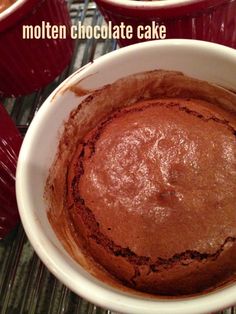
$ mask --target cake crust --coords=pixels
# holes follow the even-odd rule
[[[57,236],[68,253],[88,272],[109,286],[138,296],[152,298],[181,298],[201,293],[208,293],[235,280],[235,236],[234,227],[235,191],[235,167],[236,95],[225,89],[212,84],[189,77],[179,72],[160,70],[153,70],[124,77],[97,90],[84,88],[84,80],[64,89],[60,93],[72,92],[78,99],[78,107],[74,109],[59,131],[59,139],[58,150],[49,172],[45,188],[45,198],[48,205],[48,218]],[[171,147],[178,144],[178,131],[172,137],[167,131],[162,139],[157,132],[148,132],[143,126],[153,120],[153,125],[148,128],[156,129],[155,122],[165,130],[161,114],[169,124],[182,125],[185,136],[181,149],[175,149],[171,154]],[[191,147],[190,143],[196,141],[200,149],[193,164],[189,163],[191,155],[185,154],[184,146]],[[119,137],[123,127],[129,129],[130,134],[126,139],[132,138],[135,143],[133,151],[125,142],[125,136]],[[155,158],[151,161],[145,151],[158,152],[161,157],[159,164]],[[127,117],[131,123],[136,117],[140,122],[139,131],[126,122]],[[190,197],[195,185],[201,186],[201,180],[204,187]],[[109,202],[114,201],[116,195],[119,200],[110,211]],[[127,204],[132,204],[132,199],[139,205],[128,210]],[[162,164],[168,157],[171,162],[169,168]],[[133,198],[134,189],[145,191]],[[147,240],[143,239],[148,227],[151,232]],[[177,221],[182,223],[183,229],[176,223],[168,223],[168,216],[172,222]],[[186,225],[181,218],[181,211],[186,214]],[[196,209],[197,203],[205,205],[200,207],[198,216]],[[146,216],[147,210],[154,204],[154,209]],[[203,171],[193,168],[199,163]],[[150,185],[151,189],[144,189],[145,182]],[[217,207],[217,215],[213,213],[212,207]],[[143,173],[147,174],[144,181],[140,179]],[[218,183],[209,188],[215,178]],[[137,153],[139,145],[145,147]],[[136,159],[141,166],[135,168]],[[204,212],[209,204],[211,211]],[[163,210],[169,215],[159,215]],[[208,176],[202,175],[205,168]],[[118,125],[116,129],[112,127],[113,123]],[[201,134],[203,141],[197,141]],[[217,231],[217,223],[222,233]],[[118,179],[125,182],[119,185]],[[96,177],[100,187],[96,186]],[[139,235],[136,242],[134,235]],[[110,143],[104,140],[111,138]],[[155,233],[155,222],[158,227]],[[211,152],[215,158],[210,158]],[[188,196],[190,205],[188,211]],[[82,101],[81,96],[86,96]],[[114,152],[118,153],[116,158]]]
[[[227,113],[204,101],[193,99],[155,99],[140,102],[114,112],[104,119],[91,131],[85,136],[83,142],[79,144],[68,170],[67,187],[67,209],[75,231],[83,240],[87,249],[96,261],[128,286],[148,292],[169,295],[196,293],[226,280],[236,271],[235,263],[236,215],[235,207],[236,199],[236,145],[235,126],[227,120]]]

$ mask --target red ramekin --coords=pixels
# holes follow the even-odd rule
[[[73,51],[73,41],[69,35],[70,19],[67,7],[65,0],[18,0],[11,6],[0,14],[0,95],[9,96],[15,96],[24,95],[33,92],[46,85],[58,76],[63,71],[70,61]],[[22,39],[22,25],[41,25],[42,21],[48,22],[52,25],[67,25],[68,34],[66,39]]]
[[[15,125],[8,114],[4,107],[0,104],[0,240],[8,234],[16,225],[20,220],[18,211],[17,207],[15,191],[15,178],[16,168],[18,156],[22,141],[22,138]]]
[[[124,0],[95,0],[101,12],[107,21],[112,21],[113,25],[118,25],[122,22],[133,27],[134,33],[132,39],[119,39],[119,45],[124,46],[145,40],[137,39],[136,30],[138,25],[149,25],[154,21],[160,25],[166,25],[166,38],[178,38],[195,39],[213,42],[236,48],[236,0],[176,0],[146,1]]]

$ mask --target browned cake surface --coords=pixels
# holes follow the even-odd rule
[[[196,293],[229,279],[236,270],[236,213],[235,209],[236,199],[236,139],[234,126],[227,121],[225,113],[202,101],[178,99],[167,100],[163,99],[142,102],[116,112],[109,116],[87,135],[74,156],[68,172],[68,211],[75,230],[84,241],[90,254],[109,271],[127,285],[148,292],[170,295]]]

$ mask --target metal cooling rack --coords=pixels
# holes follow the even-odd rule
[[[44,266],[38,258],[33,249],[28,241],[21,225],[6,238],[0,242],[0,314],[67,314],[116,314],[107,309],[102,309],[90,303],[76,295],[56,279]],[[117,48],[115,40],[100,40],[90,39],[88,40],[77,40],[75,52],[70,65],[52,84],[34,94],[28,96],[15,99],[4,99],[3,102],[9,112],[23,135],[25,134],[31,121],[43,102],[52,91],[69,75],[77,69],[96,58]],[[92,25],[101,25],[105,23],[95,4],[86,0],[69,0],[68,2],[72,23],[77,24],[80,20],[83,24]],[[219,313],[221,314],[236,314],[236,308],[231,308]]]

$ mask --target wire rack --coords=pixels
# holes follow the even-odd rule
[[[35,313],[44,314],[64,313],[73,314],[115,314],[108,309],[102,309],[90,303],[76,295],[56,279],[44,266],[39,259],[28,241],[21,224],[9,236],[0,242],[0,313],[3,314],[31,314]],[[55,81],[45,88],[31,95],[14,99],[3,99],[2,101],[14,120],[23,136],[24,135],[34,116],[47,96],[69,75],[77,69],[101,55],[102,55],[118,48],[115,40],[100,40],[90,39],[88,40],[77,40],[76,45],[75,52],[70,65]],[[85,25],[101,25],[105,23],[95,4],[87,0],[69,0],[68,4],[72,21],[75,24],[80,21]],[[236,308],[232,308],[219,312],[222,314],[236,314]]]

